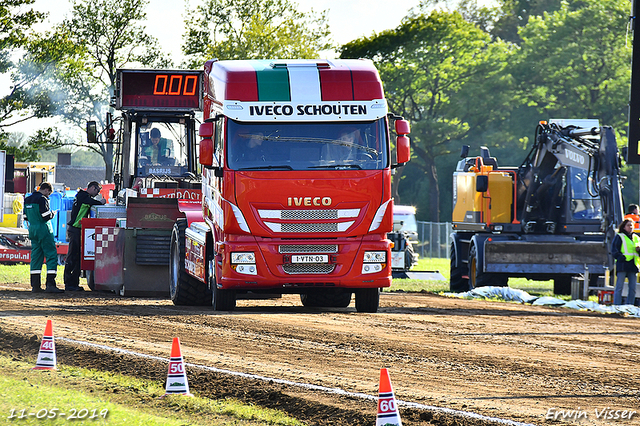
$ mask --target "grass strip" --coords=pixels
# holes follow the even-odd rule
[[[161,398],[164,394],[164,384],[138,378],[94,370],[58,365],[58,371],[38,371],[30,369],[36,364],[26,362],[0,354],[0,423],[20,425],[61,425],[70,423],[77,425],[141,426],[270,425],[294,426],[303,424],[279,411],[257,407],[230,400],[213,400],[199,397],[171,396]]]

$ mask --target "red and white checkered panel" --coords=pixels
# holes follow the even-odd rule
[[[124,253],[125,229],[116,227],[109,227],[97,226],[95,233],[95,269],[94,269],[96,288],[101,289],[117,290],[120,286],[124,284],[124,273],[123,269],[124,263]]]

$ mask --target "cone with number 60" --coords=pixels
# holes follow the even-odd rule
[[[178,395],[193,396],[189,391],[188,383],[184,366],[184,362],[181,353],[179,338],[173,338],[170,360],[166,385],[165,396],[170,395]]]
[[[391,384],[388,372],[386,368],[382,368],[380,372],[380,377],[379,392],[378,405],[376,426],[402,426],[402,424],[393,390]]]
[[[55,346],[52,329],[52,320],[47,320],[46,326],[35,367],[32,368],[35,370],[56,370],[56,359]]]

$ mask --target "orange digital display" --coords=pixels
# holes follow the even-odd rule
[[[202,73],[198,71],[169,71],[119,70],[119,97],[118,107],[122,109],[131,109],[131,108],[156,110],[161,109],[200,109],[202,94],[201,88],[202,82]]]

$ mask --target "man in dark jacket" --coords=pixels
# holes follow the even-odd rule
[[[55,281],[57,270],[58,257],[52,227],[50,220],[54,217],[55,213],[50,210],[49,201],[48,197],[52,194],[52,187],[48,182],[43,182],[37,191],[25,198],[24,212],[29,225],[29,236],[31,243],[31,253],[30,272],[32,292],[38,293],[43,291],[41,287],[41,271],[45,256],[46,258],[47,270],[46,287],[45,292],[50,293],[60,293],[64,291],[57,288]]]
[[[105,204],[106,199],[97,200],[93,198],[101,191],[101,186],[97,181],[93,181],[88,184],[87,189],[78,191],[73,204],[70,217],[67,228],[67,232],[69,243],[67,256],[65,264],[64,275],[65,291],[85,291],[79,284],[81,268],[81,260],[80,255],[82,250],[81,243],[81,220],[89,216],[91,206]]]

